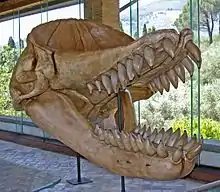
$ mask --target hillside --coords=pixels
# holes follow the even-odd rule
[[[154,26],[158,29],[167,28],[174,28],[176,27],[172,25],[181,12],[183,6],[185,2],[185,0],[151,0],[145,1],[147,0],[140,0],[139,3],[139,9],[140,35],[142,32],[142,28],[145,23],[148,28]],[[130,32],[130,9],[127,9],[120,13],[120,18],[125,32],[128,33]],[[132,5],[132,25],[133,35],[137,30],[137,9],[136,5]]]

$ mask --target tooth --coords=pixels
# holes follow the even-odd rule
[[[166,76],[165,75],[161,75],[160,78],[160,80],[163,86],[168,93],[170,89],[170,83]]]
[[[155,54],[153,48],[146,46],[144,50],[144,57],[150,67],[152,67],[154,63],[155,58]]]
[[[179,140],[180,134],[180,129],[178,128],[171,136],[169,139],[168,143],[167,144],[167,145],[173,147],[171,146],[175,146],[174,145],[177,140],[178,138]]]
[[[129,140],[129,136],[122,131],[121,134],[121,138],[125,148],[127,151],[131,151],[131,146]]]
[[[150,136],[149,138],[151,143],[156,137],[157,133],[157,129],[155,128],[153,132]]]
[[[136,143],[136,139],[134,135],[130,134],[130,140],[131,146],[134,152],[138,152],[139,150],[139,149]]]
[[[144,143],[145,150],[147,155],[152,156],[156,153],[156,150],[152,143],[149,141],[149,137],[148,139],[147,137]]]
[[[116,141],[119,148],[124,150],[124,145],[123,144],[120,136],[118,130],[115,129],[113,132],[113,135]]]
[[[96,123],[96,126],[94,130],[94,133],[97,135],[99,135],[99,129],[100,129],[98,125]]]
[[[186,151],[190,150],[197,142],[196,134],[194,134],[194,135],[189,142],[185,145],[184,144],[183,150]]]
[[[180,145],[177,150],[173,153],[172,158],[172,159],[174,162],[178,162],[182,159],[183,153],[182,147]]]
[[[163,93],[163,87],[160,81],[160,78],[157,78],[153,79],[153,81],[156,87],[162,95]]]
[[[186,44],[186,48],[188,52],[191,57],[196,63],[200,64],[202,59],[201,57],[201,53],[198,47],[194,44],[192,40],[190,42],[189,40]]]
[[[123,64],[119,63],[118,66],[118,76],[121,83],[123,89],[125,89],[127,84],[127,80],[128,80],[126,72],[126,68]]]
[[[137,135],[136,143],[138,148],[139,148],[139,150],[143,152],[144,148],[144,144],[142,139],[140,135]]]
[[[144,133],[146,129],[142,128],[139,129],[139,134],[142,136]]]
[[[201,151],[202,147],[202,144],[196,144],[186,155],[187,159],[190,160],[194,159]]]
[[[185,129],[184,132],[180,138],[175,144],[175,147],[183,146],[187,143],[188,139],[187,133]]]
[[[107,91],[108,94],[110,95],[112,91],[111,82],[110,78],[108,76],[104,75],[102,75],[102,82],[104,86]]]
[[[168,143],[173,131],[172,128],[169,128],[165,133],[163,139],[163,143],[166,145]]]
[[[144,140],[145,139],[149,136],[151,135],[151,128],[149,126],[148,130],[145,131],[143,135]]]
[[[163,47],[166,52],[168,53],[171,58],[174,58],[175,55],[174,50],[174,46],[173,42],[169,39],[164,39],[163,43]]]
[[[189,73],[191,77],[192,76],[194,72],[194,63],[187,57],[184,59],[183,59],[182,63]]]
[[[133,59],[133,65],[134,69],[139,76],[141,74],[141,70],[143,66],[143,58],[139,55],[136,54]]]
[[[156,136],[154,140],[155,141],[153,142],[158,144],[162,139],[164,135],[164,132],[165,134],[163,127],[158,134]]]
[[[183,66],[182,65],[178,65],[175,67],[175,71],[176,73],[183,83],[185,83],[185,70]]]
[[[111,81],[112,87],[114,92],[117,93],[118,91],[118,76],[116,70],[112,70],[111,73]]]
[[[127,74],[130,81],[134,79],[135,75],[133,67],[133,63],[131,59],[128,59],[126,63]]]
[[[157,148],[157,154],[162,158],[166,158],[168,155],[168,151],[167,151],[165,146],[164,145],[162,141],[161,140]]]
[[[89,91],[91,95],[94,88],[93,84],[88,83],[87,86],[89,90]]]
[[[104,136],[105,140],[104,141],[107,145],[110,144],[109,131],[104,131]]]
[[[111,145],[117,147],[118,146],[116,140],[113,135],[111,131],[108,133],[110,143]]]
[[[177,75],[174,70],[171,69],[171,70],[167,72],[167,76],[170,81],[174,87],[175,88],[179,87],[178,86],[178,80]]]
[[[100,141],[104,141],[105,139],[104,133],[102,129],[100,127],[98,130],[98,136]],[[98,126],[98,125],[97,124],[97,126]]]
[[[101,82],[97,80],[95,82],[97,88],[100,93],[101,91]]]
[[[158,91],[156,87],[154,82],[152,80],[149,84],[149,86],[152,91],[152,92],[156,93]]]

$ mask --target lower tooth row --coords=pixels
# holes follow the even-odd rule
[[[180,134],[180,129],[176,130],[173,134],[172,129],[165,131],[162,129],[158,133],[156,128],[152,133],[149,129],[142,132],[142,130],[135,134],[135,133],[128,134],[123,132],[119,132],[118,130],[103,130],[97,125],[94,130],[94,134],[100,139],[98,140],[104,141],[107,145],[111,145],[119,148],[123,150],[135,152],[140,152],[149,156],[152,156],[156,155],[161,158],[165,158],[169,156],[169,152],[171,157],[174,162],[179,162],[183,158],[183,154],[186,153],[186,156],[191,159],[195,158],[201,150],[202,146],[202,142],[197,142],[196,137],[192,138],[188,143],[187,133],[185,131],[181,137]],[[170,151],[169,148],[175,149]]]

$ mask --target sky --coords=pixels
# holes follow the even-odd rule
[[[32,15],[20,18],[20,35],[21,39],[25,39],[27,36],[35,26],[39,25],[39,24],[47,22],[47,16],[49,21],[64,18],[71,18],[69,17],[76,18],[83,18],[84,14],[83,5],[82,3],[81,6],[77,5],[67,7],[50,11]],[[19,39],[19,20],[17,19],[7,21],[3,22],[0,23],[0,45],[4,45],[8,43],[8,40],[10,36],[12,36],[16,43]]]

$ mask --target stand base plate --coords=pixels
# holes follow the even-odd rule
[[[93,181],[87,178],[82,177],[79,181],[79,179],[75,179],[65,180],[70,184],[74,185],[78,185],[92,183]]]

